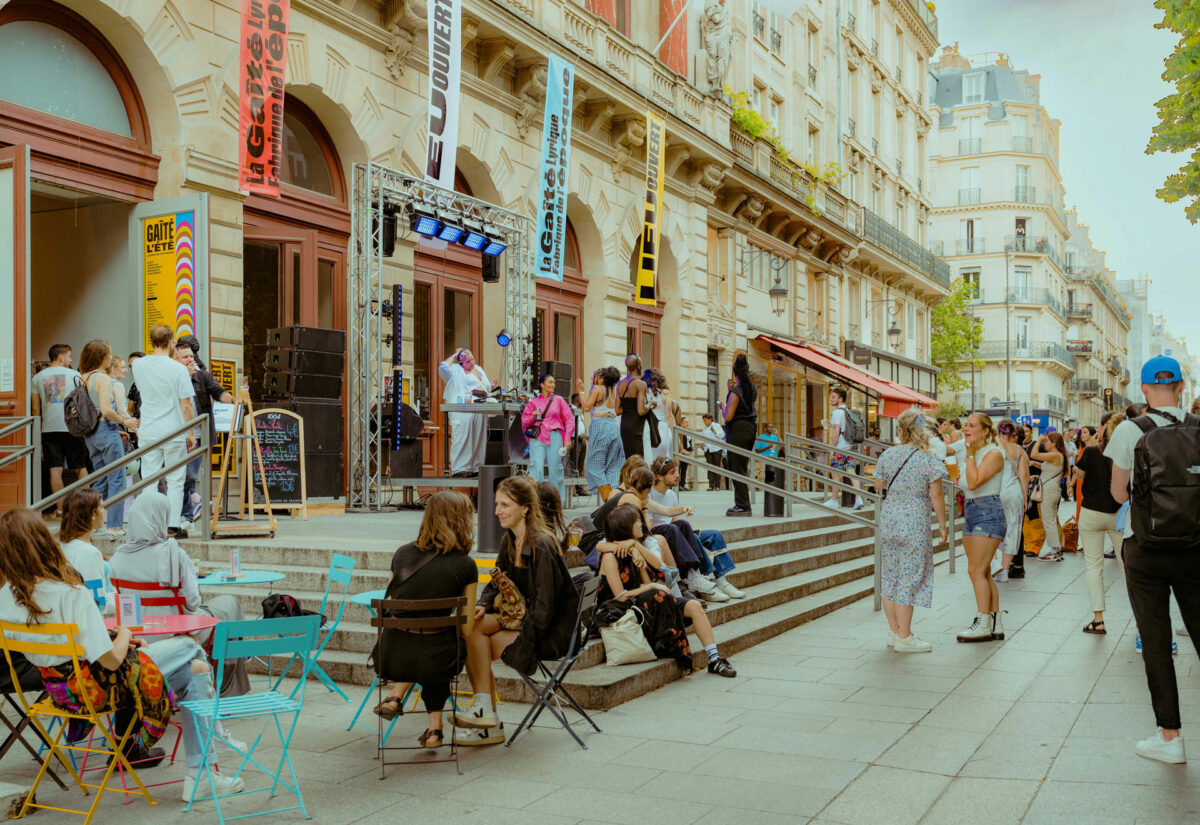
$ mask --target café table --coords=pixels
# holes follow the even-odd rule
[[[240,576],[235,578],[231,576],[231,570],[219,570],[213,571],[197,580],[198,586],[230,585],[248,585],[271,584],[285,578],[285,573],[277,571],[253,569],[255,570],[242,570]]]
[[[187,615],[183,614],[169,614],[163,615],[143,616],[143,623],[141,627],[132,629],[133,636],[140,636],[180,635],[197,633],[215,627],[219,620],[213,616],[206,614]],[[109,630],[114,629],[118,626],[116,617],[105,618],[105,625]]]

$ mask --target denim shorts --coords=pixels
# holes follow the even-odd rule
[[[999,495],[990,495],[972,499],[967,499],[965,503],[965,537],[980,537],[1001,539],[1005,538],[1007,526],[1002,504]]]

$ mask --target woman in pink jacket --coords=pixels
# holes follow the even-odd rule
[[[528,403],[522,412],[522,425],[529,442],[530,474],[536,482],[544,481],[544,466],[549,464],[549,480],[558,490],[561,497],[565,498],[564,467],[565,446],[574,435],[574,416],[566,400],[562,396],[554,394],[555,378],[549,374],[542,374],[539,383],[541,394]]]

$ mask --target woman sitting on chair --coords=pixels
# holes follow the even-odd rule
[[[385,629],[383,633],[387,652],[376,652],[381,675],[394,683],[389,696],[375,708],[375,713],[388,720],[400,712],[403,697],[412,682],[421,684],[421,695],[428,717],[428,727],[419,737],[419,744],[427,749],[443,745],[443,708],[451,693],[451,685],[466,660],[465,637],[473,631],[478,571],[469,556],[474,540],[474,508],[467,497],[455,491],[440,491],[428,500],[417,540],[399,548],[393,558],[386,600],[418,600],[464,598],[466,623],[459,634],[451,628],[416,631]],[[406,619],[449,616],[450,609],[425,611],[394,611],[389,617]]]
[[[62,504],[63,516],[58,535],[58,539],[68,563],[77,571],[85,583],[99,581],[104,584],[98,593],[93,590],[93,597],[101,607],[102,612],[110,614],[114,612],[115,594],[107,580],[104,557],[99,549],[89,541],[91,534],[104,527],[106,510],[103,506],[100,494],[92,488],[86,487],[77,490],[68,495]]]
[[[501,627],[501,615],[494,611],[499,587],[496,574],[481,595],[475,610],[474,630],[468,637],[468,674],[474,690],[473,705],[454,711],[455,726],[488,730],[487,743],[503,741],[503,731],[495,713],[495,682],[490,663],[498,658],[525,675],[535,672],[539,661],[562,658],[568,651],[578,612],[579,597],[557,540],[543,517],[536,484],[528,475],[503,479],[496,492],[495,513],[505,533],[497,559],[497,571],[508,579],[525,602],[525,614],[518,630]]]

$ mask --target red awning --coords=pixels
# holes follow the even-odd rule
[[[885,379],[836,355],[809,345],[804,345],[760,334],[757,339],[767,343],[774,348],[808,364],[825,373],[861,387],[868,392],[878,395],[881,403],[879,413],[884,417],[893,418],[915,405],[929,407],[937,405],[935,401],[916,391]]]

